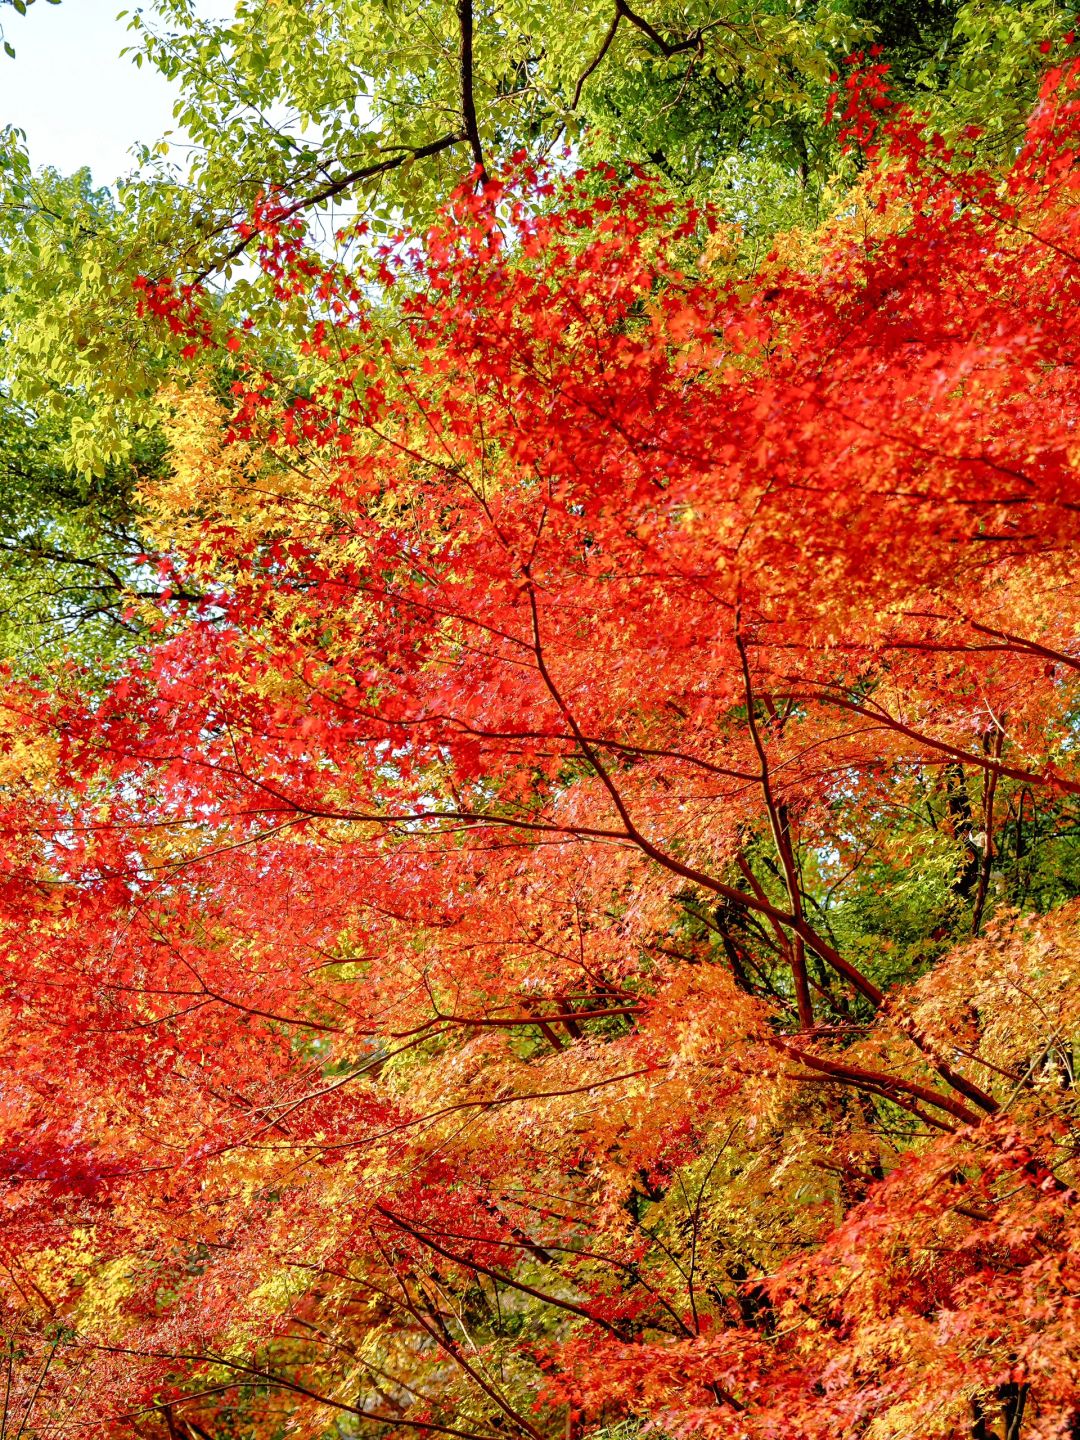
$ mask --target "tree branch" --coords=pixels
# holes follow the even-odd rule
[[[623,15],[622,9],[617,4],[615,13],[608,31],[596,56],[578,78],[570,108],[576,110],[585,83],[603,61],[614,39]]]
[[[458,0],[457,10],[460,32],[460,61],[461,109],[465,132],[471,149],[474,165],[478,168],[480,181],[486,185],[488,179],[479,132],[473,89],[474,82],[473,65],[473,0]]]
[[[399,152],[383,160],[351,171],[304,197],[287,206],[278,213],[278,219],[286,220],[299,213],[325,202],[364,180],[371,179],[399,168],[407,162],[429,158],[469,138],[466,133],[454,133],[419,147],[396,146],[391,148]],[[213,273],[232,260],[238,259],[258,237],[258,231],[240,238],[224,254],[193,277],[193,284],[201,284]]]
[[[767,753],[761,737],[755,714],[755,699],[746,648],[737,620],[735,642],[740,658],[747,708],[747,722],[760,765],[760,781],[776,849],[783,867],[789,904],[796,923],[805,923],[801,899],[801,888],[792,851],[786,813],[777,803],[772,787]],[[814,1017],[806,966],[803,936],[797,932],[788,946],[788,953],[796,995],[800,1030],[806,1031],[813,1027]]]
[[[666,42],[648,21],[632,10],[625,0],[616,0],[617,15],[625,17],[627,21],[643,32],[661,51],[666,58],[691,50],[700,49],[703,31],[700,27],[694,31],[690,37],[683,41],[674,43]]]

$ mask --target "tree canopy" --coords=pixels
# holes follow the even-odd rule
[[[11,674],[0,713],[1,1320],[7,1431],[190,1440],[451,1435],[476,1440],[711,1436],[749,1440],[1048,1440],[1080,1434],[1077,1325],[1078,749],[1080,458],[1080,67],[1076,34],[1049,11],[939,14],[747,13],[543,12],[266,5],[215,27],[171,2],[150,52],[171,57],[208,148],[187,200],[223,176],[201,229],[160,177],[115,196],[11,162],[21,192],[3,298],[17,356],[52,274],[91,311],[105,293],[125,365],[104,398],[72,367],[55,406],[6,394],[11,547],[90,575],[52,605],[53,651]],[[387,168],[377,204],[317,245],[311,188],[392,142],[429,144],[419,123],[465,127],[443,153]],[[261,170],[269,129],[214,108],[240,76],[236,105],[308,102],[329,162],[280,144],[281,171]],[[131,441],[78,489],[65,447],[100,402]],[[899,84],[876,41],[817,76],[805,57],[870,24],[897,44]],[[696,90],[737,44],[740,68],[706,127]],[[369,84],[365,112],[334,132],[358,75]],[[163,268],[173,224],[189,226],[187,262]],[[82,624],[100,609],[128,639],[121,646]],[[773,80],[789,107],[753,121]],[[472,112],[460,84],[473,26]],[[772,210],[760,191],[772,171],[787,178]],[[81,364],[57,337],[49,363]],[[676,156],[708,171],[679,181]]]
[[[519,146],[558,164],[609,162],[621,177],[641,166],[678,199],[715,203],[729,224],[728,245],[749,274],[759,265],[775,234],[817,227],[860,176],[857,156],[845,159],[821,116],[835,66],[854,45],[887,45],[894,89],[917,105],[949,143],[977,124],[979,157],[1000,174],[1015,154],[1038,84],[1038,44],[1057,40],[1071,22],[1057,1],[929,0],[884,5],[858,0],[716,6],[540,5],[313,3],[309,0],[236,5],[231,19],[210,19],[190,0],[162,0],[130,15],[133,63],[155,65],[176,84],[179,147],[144,147],[114,193],[94,188],[91,177],[32,172],[22,132],[9,127],[0,141],[0,323],[4,338],[0,393],[6,408],[12,491],[22,497],[7,524],[0,564],[0,596],[14,658],[51,656],[74,643],[90,655],[128,643],[116,581],[146,585],[130,561],[142,542],[132,505],[139,477],[161,452],[158,396],[170,359],[137,322],[134,282],[139,275],[212,285],[226,320],[244,316],[265,341],[268,363],[279,369],[295,326],[283,328],[242,226],[261,196],[275,195],[306,220],[308,243],[324,254],[338,225],[359,210],[383,236],[405,221],[422,230],[478,161],[499,166]],[[32,478],[27,468],[26,424],[34,430]],[[36,639],[25,648],[13,637],[32,628]]]

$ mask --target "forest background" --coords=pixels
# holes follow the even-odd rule
[[[2,1435],[465,1437],[1075,1437],[1080,1434],[1076,1045],[1080,1018],[1077,530],[1080,525],[1080,69],[1074,16],[1056,3],[522,3],[252,0],[221,21],[184,0],[129,14],[132,63],[157,67],[175,88],[183,148],[143,146],[117,186],[33,166],[17,122],[0,134],[0,640],[7,682],[0,717],[0,1323]],[[41,12],[16,0],[3,13],[7,67]]]

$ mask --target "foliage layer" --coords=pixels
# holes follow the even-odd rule
[[[1053,46],[1018,149],[1001,168],[974,120],[950,138],[893,95],[879,55],[852,55],[830,108],[856,164],[843,204],[821,225],[778,231],[751,268],[742,223],[648,175],[494,160],[484,131],[473,172],[428,228],[385,239],[351,227],[334,259],[317,253],[292,192],[265,193],[233,233],[259,273],[224,299],[181,276],[137,275],[131,305],[166,445],[128,482],[141,545],[118,617],[143,637],[107,677],[80,661],[8,688],[0,749],[4,1232],[5,1411],[17,1429],[198,1440],[223,1434],[557,1436],[1048,1437],[1080,1432],[1076,1315],[1077,759],[1076,742],[1080,73],[1071,32]]]

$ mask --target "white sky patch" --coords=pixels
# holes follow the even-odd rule
[[[120,51],[137,38],[117,16],[125,0],[65,0],[58,6],[38,0],[23,18],[5,6],[5,34],[17,50],[15,60],[0,56],[0,122],[25,130],[33,168],[51,166],[67,175],[88,164],[97,185],[110,184],[135,167],[130,147],[139,142],[153,144],[175,126],[171,111],[178,91],[146,62],[138,69],[132,56],[121,58]]]

